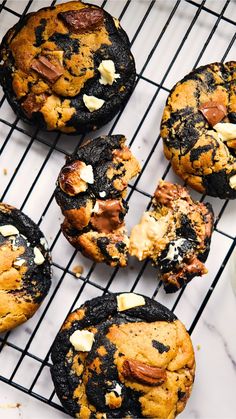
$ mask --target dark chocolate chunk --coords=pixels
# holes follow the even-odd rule
[[[156,340],[152,340],[152,346],[158,350],[158,352],[162,354],[162,353],[167,352],[170,350],[170,346],[167,345],[167,346],[160,342]]]
[[[210,101],[203,104],[199,107],[199,109],[207,120],[210,125],[213,126],[217,124],[219,122],[226,116],[227,112],[225,105],[212,101]]]
[[[68,28],[72,31],[77,32],[81,32],[93,30],[101,25],[104,19],[104,14],[102,9],[87,7],[89,8],[84,8],[80,10],[74,10],[58,13],[58,17],[62,19]]]
[[[38,58],[33,59],[32,63],[31,64],[31,68],[41,75],[41,76],[47,80],[52,83],[56,82],[61,75],[63,74],[64,70],[63,68],[58,61],[58,65],[54,65],[49,59],[44,56],[39,55]]]
[[[34,112],[38,112],[41,108],[46,100],[47,96],[45,94],[35,95],[34,93],[30,93],[22,103],[22,105],[21,105],[25,112],[26,112],[27,116],[31,117]]]
[[[45,19],[41,19],[40,21],[40,25],[35,28],[35,38],[36,40],[34,45],[37,47],[38,47],[44,42],[43,37],[43,33],[45,29],[47,22],[47,20]]]

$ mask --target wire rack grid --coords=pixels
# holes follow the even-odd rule
[[[236,208],[235,203],[206,197],[213,206],[216,218],[211,250],[207,263],[209,273],[202,279],[194,279],[190,285],[174,295],[166,295],[157,279],[156,272],[148,263],[138,263],[131,259],[128,267],[122,270],[95,264],[75,252],[60,233],[60,224],[62,217],[53,197],[55,182],[59,171],[64,162],[65,155],[76,151],[84,138],[42,132],[21,122],[12,111],[2,92],[0,102],[1,111],[0,116],[0,186],[1,200],[20,208],[38,224],[48,239],[53,259],[53,278],[50,293],[34,317],[25,324],[15,330],[0,336],[0,380],[57,409],[57,418],[64,417],[63,410],[53,388],[50,376],[50,348],[58,330],[68,312],[90,298],[109,292],[132,291],[141,292],[156,299],[174,311],[192,334],[217,286],[235,246],[235,228],[232,224],[232,215]],[[141,174],[129,185],[127,198],[130,208],[127,218],[128,229],[138,221],[148,205],[159,178],[180,182],[175,176],[163,155],[159,129],[164,103],[172,86],[193,68],[210,62],[234,60],[236,2],[219,0],[156,0],[94,0],[90,2],[103,7],[114,16],[118,17],[129,35],[137,66],[136,87],[126,107],[112,122],[96,133],[88,134],[87,139],[103,133],[121,133],[126,135],[133,152],[142,164]],[[61,1],[40,0],[4,0],[0,6],[1,36],[26,13]],[[81,264],[84,269],[82,276],[77,280],[73,272],[73,265]],[[192,197],[201,200],[206,199],[192,190]],[[187,418],[196,417],[189,412]]]

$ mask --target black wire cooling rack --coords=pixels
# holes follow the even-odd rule
[[[68,312],[89,298],[113,291],[136,291],[151,296],[181,315],[181,319],[192,333],[210,298],[235,247],[235,240],[230,219],[234,210],[233,203],[207,197],[214,207],[216,218],[212,249],[207,265],[209,273],[204,280],[194,279],[188,287],[173,295],[166,296],[153,268],[146,263],[137,263],[131,260],[129,267],[123,270],[97,265],[77,254],[61,235],[59,226],[62,219],[53,197],[55,181],[66,154],[76,151],[84,137],[69,137],[59,134],[47,134],[24,124],[14,115],[3,94],[0,100],[0,180],[1,200],[16,206],[28,214],[40,227],[48,238],[53,258],[54,271],[52,288],[46,300],[32,319],[15,330],[0,337],[0,380],[59,410],[63,410],[54,392],[49,373],[50,363],[50,348],[57,332]],[[197,1],[185,0],[116,0],[98,1],[94,0],[90,2],[102,6],[114,16],[118,17],[129,35],[137,64],[137,77],[135,90],[124,111],[102,130],[92,135],[97,136],[101,133],[122,133],[126,135],[134,153],[142,161],[142,171],[134,182],[130,184],[127,199],[130,206],[128,226],[134,225],[150,202],[152,193],[159,178],[178,181],[163,156],[159,128],[162,111],[167,96],[173,84],[195,67],[210,62],[232,60],[236,31],[235,13],[236,1],[210,0]],[[0,6],[1,35],[20,18],[29,12],[58,2],[30,0],[4,0]],[[197,293],[194,309],[185,313],[184,304],[187,296],[190,300],[193,293]],[[77,280],[72,267],[78,264],[84,265],[84,272]],[[195,192],[190,191],[195,198],[206,200]],[[220,255],[216,261],[213,251]]]

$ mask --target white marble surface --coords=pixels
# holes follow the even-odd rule
[[[19,130],[10,131],[10,127],[0,120],[0,147],[4,145],[0,159],[0,192],[6,202],[22,208],[30,217],[40,224],[52,247],[53,262],[61,267],[54,266],[53,281],[49,296],[33,318],[9,334],[8,345],[4,346],[0,355],[0,375],[6,380],[12,376],[13,382],[28,390],[37,376],[41,363],[47,354],[55,336],[68,311],[87,299],[103,293],[95,285],[107,286],[112,270],[106,266],[97,266],[91,271],[92,263],[80,255],[75,256],[72,248],[58,232],[62,217],[55,201],[51,199],[57,174],[64,161],[64,154],[37,141],[30,143],[30,137]],[[150,154],[153,146],[159,135],[159,126],[163,108],[170,87],[196,65],[200,65],[222,59],[235,32],[235,26],[229,22],[236,19],[236,2],[231,0],[225,10],[224,15],[228,20],[221,20],[217,26],[217,14],[224,8],[225,0],[206,0],[205,5],[211,12],[202,9],[192,28],[191,23],[196,16],[197,6],[181,0],[164,34],[162,31],[175,5],[174,0],[160,0],[156,2],[144,22],[141,21],[151,5],[150,0],[131,0],[122,18],[122,24],[129,34],[137,64],[137,71],[145,77],[140,79],[129,102],[116,124],[114,133],[124,133],[132,143],[132,150],[142,163],[149,159],[144,171],[138,181],[137,188],[152,194],[158,180],[166,171],[168,164],[163,156],[161,140]],[[211,251],[207,261],[208,274],[202,278],[193,279],[178,302],[178,294],[166,295],[161,288],[155,298],[170,308],[174,306],[176,315],[190,328],[205,298],[212,289],[212,284],[218,281],[192,333],[197,363],[196,379],[191,397],[184,412],[179,416],[183,419],[236,419],[236,334],[235,329],[236,297],[232,290],[231,281],[236,281],[235,255],[226,263],[225,259],[232,245],[236,228],[235,218],[236,202],[231,201],[226,207],[213,235]],[[0,381],[0,418],[63,419],[67,415]],[[139,281],[135,282],[142,265],[130,259],[130,267],[116,273],[113,281],[109,286],[109,291],[125,291],[131,289],[152,296],[157,286],[155,269],[144,265]],[[136,190],[130,197],[130,209],[127,218],[128,229],[138,220],[150,200]],[[48,367],[46,364],[31,390],[47,400],[54,390]],[[76,279],[70,272],[64,275],[64,268],[71,268],[76,264],[82,264],[84,268],[83,276],[90,275],[90,284],[83,285],[83,281]],[[0,15],[0,34],[4,33],[18,18],[4,8]],[[126,0],[107,0],[106,10],[118,17],[126,4]],[[77,145],[78,138],[62,136],[56,145],[68,153]],[[1,109],[0,118],[13,123],[16,117],[5,100]],[[21,13],[27,5],[27,0],[7,0],[6,7]],[[215,198],[206,197],[213,205],[216,217],[221,213],[224,202]],[[50,0],[33,0],[29,12],[50,4]],[[55,140],[55,134],[38,133],[49,144]],[[34,355],[35,360],[26,354],[16,370],[21,354],[15,347]],[[228,52],[225,60],[235,59],[235,44]],[[165,178],[171,181],[178,181],[171,169]],[[25,129],[30,134],[33,129],[18,121],[17,127]],[[113,125],[113,121],[97,133],[107,133]],[[157,90],[157,86],[146,79],[163,85],[164,89]],[[152,51],[151,58],[146,66],[145,61]],[[40,169],[40,177],[35,183],[35,177]],[[142,28],[137,35],[136,30],[142,22]],[[196,192],[192,191],[194,198],[201,198]],[[152,50],[157,38],[159,44]],[[37,331],[32,340],[32,334],[36,327]],[[98,5],[103,1],[92,0]],[[15,176],[15,169],[22,163]],[[59,403],[55,395],[52,401]],[[217,276],[223,263],[221,275]],[[8,175],[2,174],[5,167]],[[9,141],[4,142],[9,133]],[[48,210],[44,211],[49,202]]]

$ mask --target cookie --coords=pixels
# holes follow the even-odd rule
[[[130,51],[129,39],[117,20],[104,10],[94,5],[82,3],[78,0],[45,8],[26,15],[4,36],[0,49],[0,80],[9,103],[20,118],[42,129],[52,131],[59,131],[70,134],[76,134],[98,129],[112,119],[125,105],[133,89],[136,75],[134,59]]]
[[[21,324],[31,317],[36,311],[49,291],[51,283],[51,259],[47,247],[46,240],[36,224],[28,217],[19,210],[11,206],[0,203],[0,332],[5,332]]]
[[[197,68],[175,85],[171,91],[166,103],[161,124],[161,135],[164,141],[164,154],[170,161],[175,172],[190,186],[200,192],[217,197],[235,199],[236,195],[236,76],[236,62],[214,63]]]
[[[190,395],[194,378],[195,362],[193,349],[190,337],[183,325],[172,312],[162,305],[150,298],[130,293],[123,294],[112,294],[98,297],[86,302],[67,317],[53,344],[51,356],[53,364],[51,371],[57,395],[65,408],[70,415],[81,419],[124,418],[140,418],[144,417],[160,419],[172,419],[183,410]]]
[[[129,242],[124,223],[124,217],[129,207],[123,199],[126,194],[128,181],[138,173],[140,169],[139,164],[125,143],[125,137],[121,135],[99,137],[83,145],[75,155],[67,157],[66,165],[61,170],[57,182],[55,197],[61,209],[65,219],[61,227],[63,233],[71,244],[85,255],[97,262],[105,262],[112,266],[125,266],[127,262],[127,255]]]
[[[136,256],[141,261],[148,258],[158,270],[159,275],[163,282],[166,292],[175,292],[190,281],[193,277],[205,274],[207,270],[204,265],[209,252],[214,220],[213,210],[209,203],[202,203],[192,200],[186,188],[179,185],[161,181],[154,194],[152,210],[145,212],[139,224],[132,229],[130,237],[130,244],[129,251],[132,256]]]

